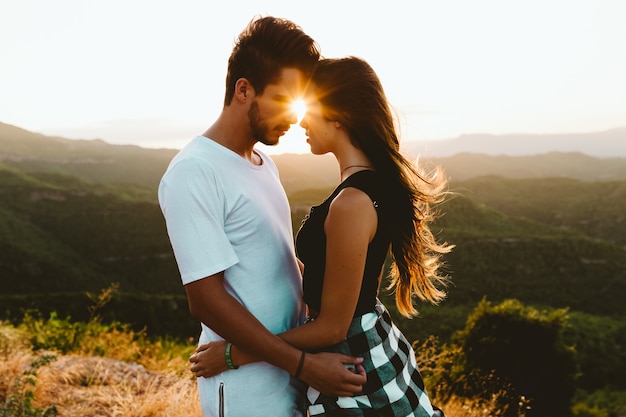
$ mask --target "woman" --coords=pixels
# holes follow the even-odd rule
[[[412,301],[412,295],[436,304],[445,297],[443,287],[448,279],[439,273],[440,256],[450,251],[450,246],[437,243],[427,225],[434,217],[430,206],[441,201],[444,182],[438,175],[428,179],[418,173],[415,166],[401,154],[392,115],[379,79],[370,66],[358,57],[321,60],[315,71],[309,91],[308,110],[302,121],[313,154],[333,153],[339,164],[341,183],[322,204],[313,207],[303,222],[296,238],[297,254],[304,264],[303,293],[309,312],[307,323],[280,335],[283,339],[305,351],[334,351],[362,358],[367,380],[362,393],[352,397],[330,397],[310,388],[307,393],[310,416],[438,416],[430,403],[410,344],[393,324],[388,313],[377,297],[385,260],[389,252],[394,260],[390,288],[394,290],[399,311],[409,318],[417,313]],[[201,376],[225,370],[225,365],[214,367],[202,356],[204,345],[192,358],[192,371]],[[254,356],[228,345],[225,356],[230,368],[254,360]],[[214,363],[224,362],[224,349],[220,347],[213,356]],[[303,354],[302,366],[306,367],[306,358]]]

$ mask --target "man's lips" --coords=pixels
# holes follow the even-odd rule
[[[290,128],[290,126],[279,126],[274,130],[277,131],[281,136],[284,135]]]

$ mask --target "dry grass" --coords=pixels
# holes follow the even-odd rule
[[[505,414],[505,410],[500,407],[498,397],[495,396],[489,400],[484,401],[459,397],[452,397],[441,407],[445,412],[448,417],[491,417],[502,416]]]
[[[182,378],[176,374],[151,371],[136,363],[131,363],[105,358],[68,355],[60,357],[40,372],[37,384],[36,398],[41,402],[56,405],[60,415],[79,417],[96,416],[126,416],[130,417],[171,416],[201,416],[195,382],[190,378]]]
[[[83,341],[67,354],[32,349],[27,331],[0,323],[0,412],[7,398],[12,395],[25,396],[26,390],[31,390],[33,395],[32,407],[41,410],[54,406],[59,416],[76,417],[136,417],[177,416],[202,417],[195,379],[188,369],[187,350],[193,347],[163,346],[161,342],[147,342],[136,334],[115,329],[102,333],[96,333]],[[417,358],[434,403],[443,409],[448,417],[495,417],[505,415],[497,394],[488,400],[470,399],[451,394],[439,376],[455,357],[455,352],[440,350],[436,343],[429,342],[419,346]],[[55,355],[55,359],[35,370],[34,385],[16,386],[16,382],[32,369],[34,361],[47,355]],[[14,414],[9,417],[33,416],[42,414]],[[97,353],[106,352],[104,357]]]
[[[30,389],[34,394],[33,406],[42,409],[55,405],[59,416],[76,417],[122,417],[183,416],[202,417],[195,381],[188,369],[187,363],[182,358],[158,365],[166,370],[151,370],[136,362],[128,362],[107,357],[89,356],[82,354],[59,355],[53,352],[33,352],[23,335],[18,330],[0,324],[0,408],[9,395],[22,395],[26,389]],[[53,354],[57,358],[36,371],[35,386],[23,387],[16,387],[14,383],[30,369],[33,361],[47,354]],[[151,358],[144,358],[154,366],[157,362]],[[130,350],[137,349],[131,343]]]
[[[142,365],[105,358],[63,355],[39,370],[34,390],[36,407],[41,408],[56,406],[59,416],[84,417],[116,416],[133,417],[170,416],[202,416],[195,381],[191,378],[184,378],[172,373],[165,373],[146,370]],[[9,392],[14,382],[35,358],[30,352],[16,352],[4,358],[0,363],[0,391]]]

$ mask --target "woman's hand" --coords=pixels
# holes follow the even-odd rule
[[[226,363],[225,356],[226,341],[216,341],[205,344],[199,346],[190,357],[189,360],[192,364],[190,370],[198,377],[203,377],[208,378],[219,374],[229,369]]]
[[[305,265],[303,263],[299,258],[296,258],[299,270],[301,276],[303,276],[304,272]]]

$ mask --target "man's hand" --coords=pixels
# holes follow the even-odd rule
[[[216,341],[199,346],[190,357],[189,360],[192,364],[190,370],[198,377],[211,377],[221,373],[229,369],[225,360],[225,353],[226,341]]]
[[[300,377],[302,381],[319,391],[322,394],[334,396],[351,396],[361,393],[362,387],[366,381],[366,376],[364,368],[362,366],[363,358],[354,358],[343,354],[322,352],[324,353],[310,354],[306,354]],[[354,370],[348,369],[345,365],[353,365]]]

